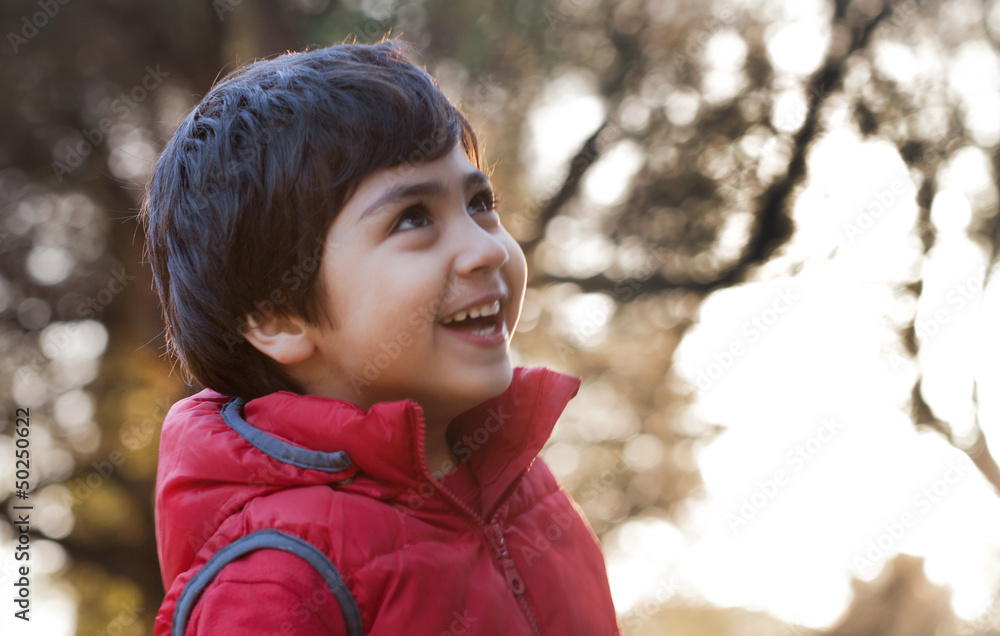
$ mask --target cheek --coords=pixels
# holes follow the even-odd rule
[[[509,257],[508,263],[505,265],[511,285],[517,286],[511,292],[523,292],[526,283],[527,273],[527,265],[525,256],[519,245],[513,238],[508,235],[507,238]]]
[[[364,341],[366,347],[383,350],[387,347],[395,348],[392,343],[402,343],[408,351],[419,349],[416,345],[422,334],[426,334],[436,321],[446,299],[442,298],[443,283],[429,275],[405,276],[414,272],[396,272],[400,275],[391,283],[383,279],[373,281],[374,292],[365,303],[366,310],[359,316],[358,327],[365,334]]]
[[[350,331],[344,331],[331,354],[343,360],[343,365],[352,373],[364,376],[372,380],[378,378],[387,381],[401,371],[411,367],[414,352],[419,352],[419,340],[415,335],[415,331],[406,321],[406,314],[390,312],[384,307],[376,313],[359,316]]]
[[[508,235],[509,260],[504,267],[506,280],[511,287],[510,291],[512,301],[508,318],[511,324],[516,323],[519,318],[522,306],[527,276],[527,267],[525,255],[515,240]]]

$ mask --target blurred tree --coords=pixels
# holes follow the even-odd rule
[[[7,41],[0,76],[5,93],[0,109],[0,374],[3,438],[9,442],[14,407],[31,405],[37,470],[33,495],[39,503],[37,538],[58,541],[69,560],[51,569],[73,584],[79,602],[78,634],[90,634],[117,623],[127,633],[149,633],[162,592],[157,569],[151,507],[158,427],[170,403],[189,392],[162,358],[162,327],[147,268],[141,265],[141,234],[134,217],[150,162],[180,119],[220,74],[257,57],[349,39],[374,42],[390,32],[414,43],[430,69],[482,132],[505,205],[505,222],[526,249],[532,273],[517,350],[526,363],[551,363],[594,380],[555,435],[548,457],[601,536],[634,516],[682,517],[685,500],[700,487],[694,450],[712,434],[684,420],[689,391],[672,372],[672,357],[708,293],[752,279],[794,235],[791,207],[808,173],[811,144],[828,129],[830,110],[847,103],[859,133],[892,141],[919,181],[919,232],[927,255],[936,241],[930,213],[940,169],[962,148],[980,148],[997,166],[996,140],[969,131],[968,113],[942,86],[901,83],[875,61],[874,47],[887,42],[913,48],[930,41],[948,56],[972,33],[997,49],[997,33],[976,21],[963,33],[927,27],[945,11],[995,11],[996,2],[841,0],[824,4],[830,36],[828,49],[816,66],[797,73],[776,67],[768,25],[784,16],[781,2],[756,1],[520,0],[516,2],[454,3],[441,0],[298,0],[289,3],[231,0],[144,3],[115,0],[60,4],[50,16],[34,0],[10,0],[0,10]],[[926,403],[918,380],[912,398],[914,424],[935,429],[970,456],[985,477],[1000,490],[1000,472],[977,425],[971,438],[957,438]],[[969,233],[996,261],[998,225],[994,199],[978,206]],[[573,93],[582,125],[553,136],[545,105]],[[598,193],[587,182],[602,165],[619,167],[620,193]],[[912,322],[900,335],[910,357],[919,352]],[[705,626],[721,620],[697,611],[685,618]],[[130,600],[142,608],[136,621],[125,621]],[[802,105],[790,112],[778,106],[790,94]],[[587,315],[585,322],[566,319],[567,306]],[[10,505],[9,480],[0,483],[0,498]],[[899,292],[920,296],[918,279]],[[924,609],[946,615],[946,605]]]
[[[826,633],[830,636],[944,636],[957,634],[950,605],[950,594],[926,580],[922,559],[901,554],[887,566],[875,581],[869,583],[854,581],[855,602],[839,622]]]

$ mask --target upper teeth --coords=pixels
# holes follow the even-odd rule
[[[499,313],[500,305],[500,301],[494,301],[491,303],[485,304],[479,307],[472,308],[468,310],[458,312],[441,320],[442,324],[462,321],[468,318],[475,318],[495,315]]]

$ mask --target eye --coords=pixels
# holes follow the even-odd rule
[[[495,213],[498,206],[499,202],[495,194],[492,190],[483,190],[475,195],[471,200],[468,206],[471,213]]]
[[[409,207],[405,210],[397,217],[393,227],[393,231],[402,231],[416,229],[427,226],[430,223],[428,211],[422,204],[417,204]]]

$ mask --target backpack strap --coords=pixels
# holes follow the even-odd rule
[[[303,559],[323,577],[340,608],[349,636],[362,636],[362,623],[358,606],[332,561],[321,551],[310,543],[299,538],[273,529],[266,529],[252,532],[217,551],[186,584],[179,597],[173,616],[171,636],[184,636],[190,616],[201,595],[226,565],[251,552],[263,549],[277,549],[286,551]]]

